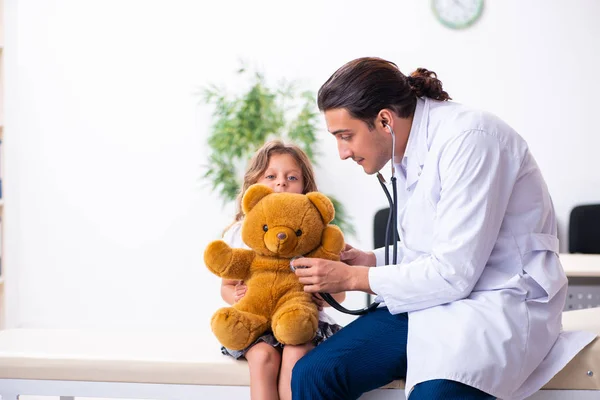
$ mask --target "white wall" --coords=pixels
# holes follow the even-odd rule
[[[316,90],[337,67],[357,56],[374,55],[393,60],[407,73],[422,65],[437,72],[453,99],[492,111],[507,120],[527,139],[545,175],[556,205],[564,240],[569,210],[576,204],[600,201],[600,132],[597,121],[600,85],[594,74],[599,70],[600,2],[594,0],[564,1],[487,1],[482,21],[466,31],[449,31],[434,20],[428,0],[334,1],[223,1],[219,2],[124,0],[5,0],[7,11],[6,51],[5,226],[9,326],[40,327],[205,328],[213,311],[220,305],[219,280],[202,267],[202,250],[230,220],[233,211],[198,181],[206,158],[210,110],[199,106],[195,93],[202,84],[230,82],[241,58],[261,67],[272,82],[282,77],[299,80],[309,89]],[[351,242],[366,249],[371,247],[373,213],[387,203],[374,178],[364,175],[358,166],[338,160],[334,143],[323,124],[320,137],[325,158],[317,172],[321,188],[343,199],[361,233]],[[350,305],[362,305],[363,295],[351,296]]]

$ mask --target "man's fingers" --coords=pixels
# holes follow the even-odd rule
[[[318,259],[303,258],[305,259],[300,259],[294,261],[295,272],[296,276],[301,277],[314,276],[319,274],[320,270],[319,263]],[[303,260],[310,260],[307,262],[303,263]]]
[[[340,254],[340,261],[349,260],[356,258],[359,253],[355,248],[350,245],[346,243],[344,248],[342,252]]]
[[[314,285],[305,285],[304,287],[304,291],[310,293],[317,293],[322,292],[320,285],[312,284]]]
[[[299,268],[295,270],[295,272],[296,276],[300,278],[301,277],[309,277],[314,275],[314,271],[311,270],[311,268]]]
[[[316,259],[310,258],[299,258],[292,261],[291,264],[294,268],[302,269],[302,267],[310,267],[314,265]]]
[[[299,277],[299,282],[304,285],[313,285],[317,283],[318,279],[312,276],[308,276],[304,277]]]

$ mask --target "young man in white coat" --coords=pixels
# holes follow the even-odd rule
[[[556,217],[547,187],[526,142],[508,125],[493,115],[452,102],[434,73],[421,68],[407,77],[393,63],[377,58],[360,58],[344,65],[319,89],[318,106],[324,113],[328,129],[336,139],[340,157],[358,162],[367,174],[376,174],[392,159],[397,179],[397,219],[399,239],[396,265],[384,265],[384,249],[366,252],[347,246],[340,262],[305,258],[294,260],[294,266],[307,266],[295,271],[306,291],[335,293],[354,289],[377,295],[382,307],[357,319],[299,361],[292,374],[293,399],[352,399],[401,377],[406,379],[406,393],[410,400],[435,399],[524,399],[539,389],[595,336],[589,333],[561,337],[561,318],[568,282],[559,260]],[[565,340],[566,350],[548,357],[559,340]]]

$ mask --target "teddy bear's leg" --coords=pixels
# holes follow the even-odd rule
[[[232,307],[218,309],[211,319],[211,327],[213,332],[221,344],[227,348],[233,350],[240,350],[244,349],[254,342],[254,341],[268,329],[268,321],[265,317],[236,309]]]
[[[298,298],[287,302],[277,309],[272,318],[272,330],[278,341],[284,344],[298,345],[306,343],[313,339],[316,333],[318,326],[318,311],[316,305],[311,301],[306,299],[303,293],[303,299]]]

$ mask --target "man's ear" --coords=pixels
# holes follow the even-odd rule
[[[389,125],[393,130],[393,116],[392,112],[388,109],[383,109],[381,110],[380,110],[376,118],[375,124],[377,129],[378,128],[382,128],[386,130],[388,130],[386,126],[387,125]]]
[[[261,199],[270,194],[274,191],[266,185],[259,184],[254,184],[248,188],[242,199],[242,210],[244,214],[248,214],[248,213]]]
[[[310,192],[306,195],[318,210],[325,224],[329,224],[334,218],[335,214],[334,206],[330,199],[323,194],[319,192]]]

